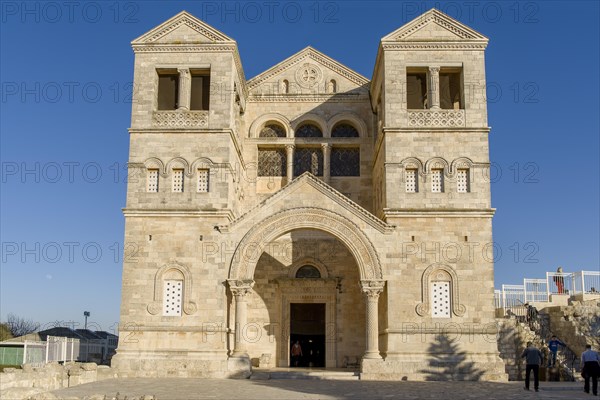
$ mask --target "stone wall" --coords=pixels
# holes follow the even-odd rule
[[[50,363],[39,367],[34,367],[28,364],[23,365],[23,369],[11,368],[6,368],[0,375],[0,398],[5,399],[22,398],[18,395],[22,393],[24,397],[35,392],[25,390],[33,388],[38,392],[49,391],[78,385],[116,377],[115,371],[105,366],[98,367],[95,363],[67,363],[63,365],[56,363]]]
[[[596,350],[600,348],[600,302],[594,300],[585,302],[572,302],[571,306],[547,307],[542,312],[548,314],[550,318],[550,331],[568,345],[578,357],[585,349],[586,344],[591,344]]]
[[[534,342],[536,346],[541,347],[541,342],[534,332],[525,324],[517,321],[514,317],[505,319],[497,319],[498,329],[498,348],[500,352],[500,356],[503,360],[505,364],[505,370],[508,375],[510,381],[520,380],[524,379],[524,372],[525,365],[521,356],[522,353],[525,348],[528,341]]]

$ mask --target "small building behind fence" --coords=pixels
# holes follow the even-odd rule
[[[99,364],[109,364],[118,343],[118,336],[104,331],[93,331],[85,329],[73,329],[64,327],[53,328],[0,342],[0,365],[43,364],[50,362],[65,362],[69,361],[92,362]]]

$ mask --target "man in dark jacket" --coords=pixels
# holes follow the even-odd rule
[[[584,371],[585,378],[584,391],[589,394],[590,388],[590,378],[592,381],[592,392],[594,396],[598,396],[598,378],[600,375],[600,356],[597,351],[592,350],[592,345],[586,345],[586,350],[582,354],[581,361]]]
[[[527,342],[527,348],[523,352],[521,357],[526,359],[526,369],[525,386],[525,390],[529,390],[530,384],[530,373],[533,369],[534,377],[534,388],[537,393],[539,386],[539,368],[542,362],[543,357],[542,354],[538,348],[534,347],[532,342]]]

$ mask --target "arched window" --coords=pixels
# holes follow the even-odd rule
[[[259,137],[263,138],[269,138],[286,137],[286,133],[284,128],[281,126],[277,124],[271,123],[267,123],[261,130],[259,134]]]
[[[281,90],[282,94],[289,94],[289,81],[285,79],[284,79],[281,84]]]
[[[296,273],[295,277],[298,278],[309,278],[316,279],[321,278],[321,275],[319,269],[311,265],[304,265],[297,270]]]
[[[359,133],[355,127],[347,123],[340,123],[336,125],[335,125],[331,133],[331,137],[359,137]]]
[[[323,134],[321,130],[317,125],[311,123],[307,123],[297,128],[295,133],[295,137],[303,138],[318,137],[323,137]]]
[[[330,94],[337,93],[337,84],[335,80],[333,79],[332,79],[328,82],[327,89],[327,93],[332,93]]]

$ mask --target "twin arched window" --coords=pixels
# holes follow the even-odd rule
[[[321,130],[317,125],[311,123],[307,123],[302,125],[298,128],[297,129],[295,133],[295,137],[301,138],[322,137],[323,137],[323,134]]]
[[[331,132],[331,138],[357,138],[360,136],[358,131],[354,126],[347,122],[340,122],[334,126]],[[287,136],[285,128],[278,123],[274,122],[267,122],[259,133],[259,138],[284,138]],[[323,133],[320,127],[314,123],[310,122],[305,122],[295,130],[295,137],[300,138],[306,138],[323,137]]]
[[[331,137],[346,137],[350,138],[355,137],[359,137],[359,133],[355,127],[347,123],[342,122],[334,126],[334,127],[331,132]]]
[[[264,125],[259,134],[259,137],[270,138],[286,137],[286,133],[285,129],[281,126],[277,124],[271,123]]]

